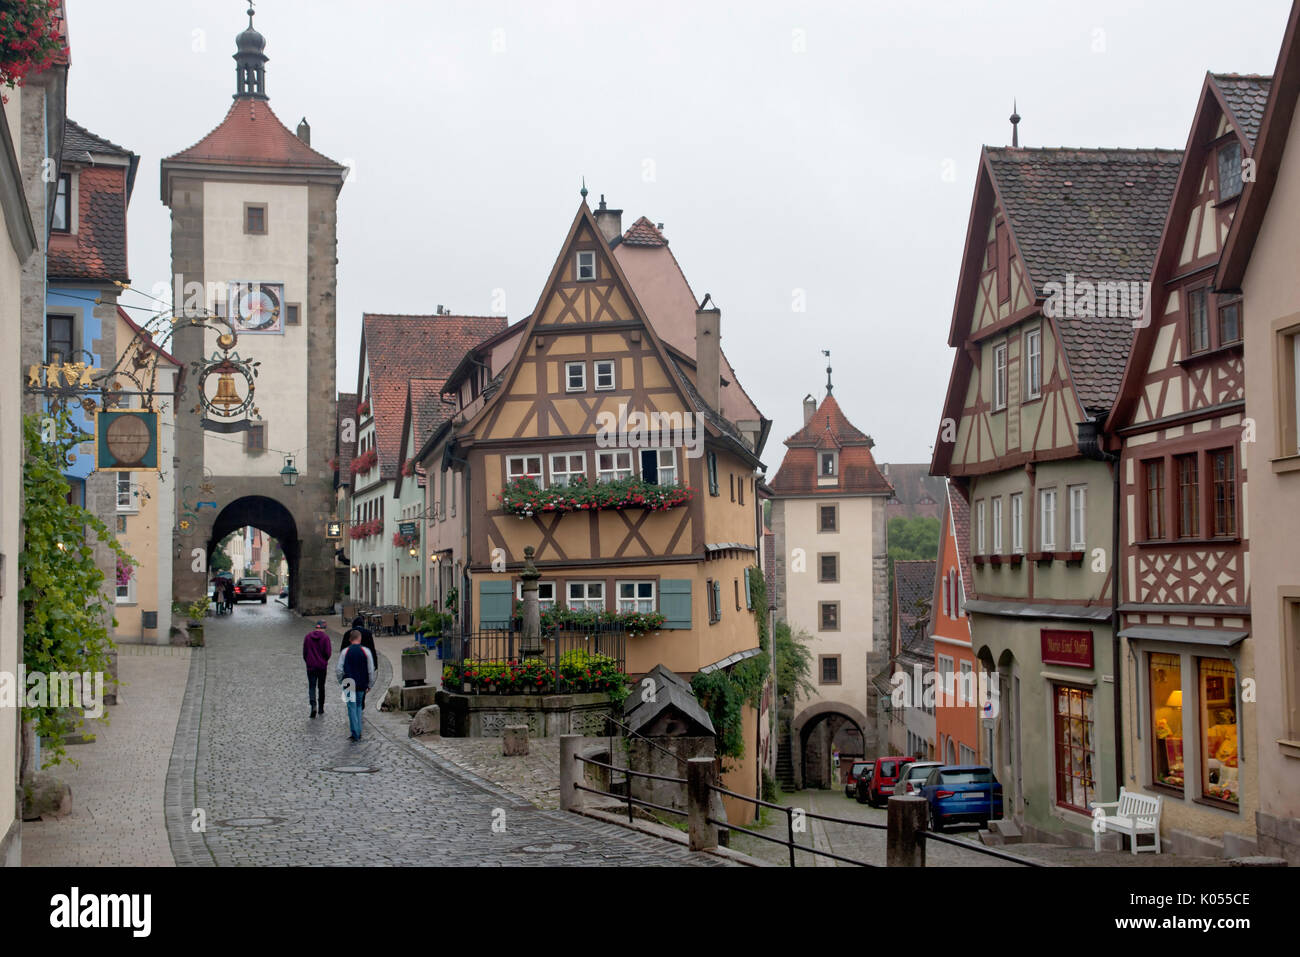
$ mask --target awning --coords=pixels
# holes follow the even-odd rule
[[[1250,635],[1247,630],[1198,628],[1173,626],[1158,626],[1144,625],[1125,628],[1118,633],[1120,637],[1134,639],[1206,645],[1220,647],[1232,647]]]
[[[1108,621],[1112,615],[1109,606],[1077,606],[1027,603],[1014,601],[999,601],[968,599],[966,603],[966,611],[1005,617],[1062,619]]]
[[[724,669],[745,660],[756,656],[762,653],[761,648],[755,648],[733,654],[721,660],[705,666],[699,669],[699,674],[707,674],[717,670]]]
[[[736,542],[729,542],[725,543],[705,543],[705,554],[711,556],[716,553],[736,550],[757,553],[757,548],[753,546]]]

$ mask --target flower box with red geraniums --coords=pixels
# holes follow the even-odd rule
[[[352,460],[350,467],[351,474],[355,476],[360,473],[366,472],[373,468],[377,463],[377,450],[373,448],[363,453]]]
[[[58,58],[67,56],[68,50],[61,31],[63,25],[60,0],[5,0],[0,6],[0,85],[12,88],[23,85],[28,75],[42,72],[51,67]],[[8,103],[8,97],[0,93],[0,103]]]
[[[541,489],[533,479],[515,479],[496,496],[504,510],[522,518],[542,513],[635,509],[662,511],[684,504],[692,499],[695,490],[682,485],[660,485],[646,482],[640,478],[633,477],[607,482],[589,483],[583,480],[575,480],[568,485]]]
[[[409,459],[403,463],[402,474],[405,477],[413,477],[415,474],[415,462]]]
[[[394,533],[392,541],[394,546],[404,548],[410,547],[418,542],[418,535],[414,533],[410,534],[403,534],[400,530]]]
[[[358,540],[368,538],[380,534],[383,529],[383,520],[376,519],[371,521],[355,524],[349,530],[349,537],[354,540]]]
[[[358,404],[356,412],[359,417],[363,417],[369,414],[370,410],[370,404],[368,401],[364,401]]]

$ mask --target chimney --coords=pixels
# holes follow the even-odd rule
[[[605,198],[602,193],[597,210],[593,214],[597,224],[607,243],[612,242],[622,234],[621,223],[622,209],[607,209]]]
[[[812,395],[808,393],[803,400],[803,424],[806,425],[810,422],[816,410],[817,405],[816,401]]]
[[[698,308],[696,312],[696,390],[711,410],[720,411],[720,308]],[[706,295],[703,306],[709,302],[710,297]]]
[[[305,117],[303,117],[297,127],[296,132],[299,139],[305,144],[310,146],[311,140],[311,129]]]

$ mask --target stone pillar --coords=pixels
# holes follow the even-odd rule
[[[718,827],[707,820],[712,803],[712,788],[716,783],[716,763],[713,758],[698,757],[688,759],[687,766],[688,836],[690,851],[712,850],[718,846]]]
[[[529,545],[524,547],[525,565],[521,572],[523,601],[524,608],[522,654],[526,656],[540,654],[542,650],[540,622],[540,611],[538,603],[538,580],[541,574],[536,567],[533,560],[535,550],[533,546]]]
[[[577,789],[576,785],[582,783],[584,779],[582,763],[578,759],[582,739],[581,735],[560,735],[560,810],[572,811],[581,809],[585,804],[584,793]]]
[[[925,867],[925,845],[923,832],[926,828],[928,815],[928,803],[924,798],[917,796],[891,796],[888,801],[887,836],[887,865],[891,867]]]
[[[503,756],[525,756],[529,754],[528,724],[505,726],[503,736]]]

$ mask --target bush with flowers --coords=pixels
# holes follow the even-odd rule
[[[350,466],[351,474],[355,476],[360,473],[367,472],[377,464],[377,451],[374,447],[366,451],[352,460]]]
[[[444,664],[443,687],[453,691],[477,694],[570,693],[605,692],[614,703],[620,703],[630,694],[630,685],[627,675],[618,668],[617,660],[609,657],[573,650],[561,656],[558,669],[541,658],[514,659],[504,662],[470,661]]]
[[[52,66],[57,58],[67,54],[67,47],[61,31],[62,25],[60,0],[0,0],[0,85],[11,88],[22,86],[29,75],[42,72]],[[7,96],[0,95],[0,102],[8,102]]]

